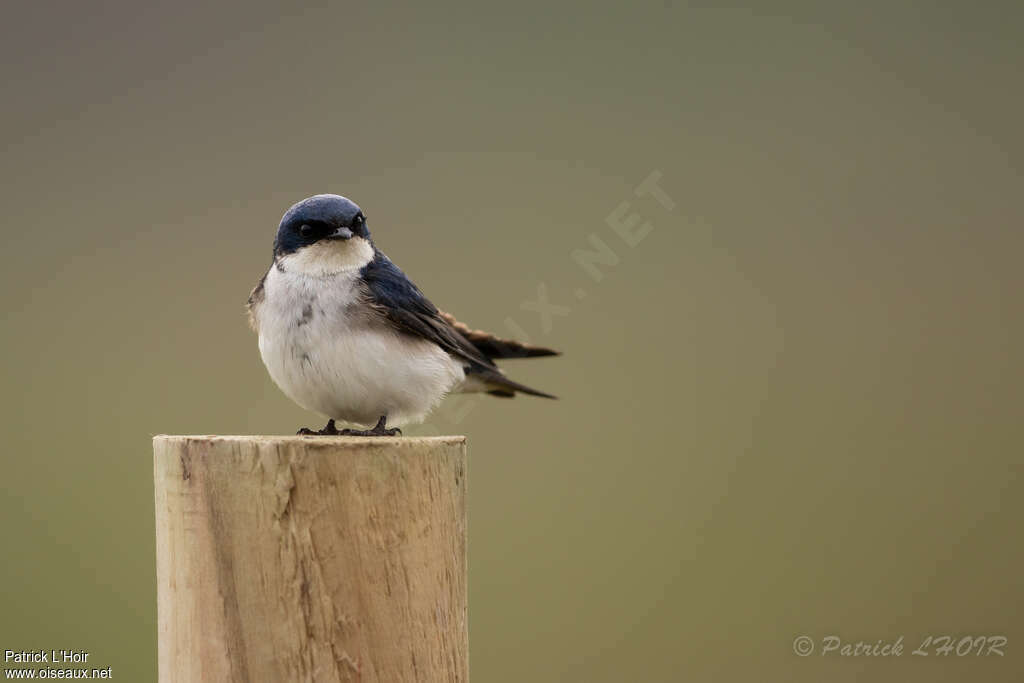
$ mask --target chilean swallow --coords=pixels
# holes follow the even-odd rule
[[[388,436],[402,432],[389,426],[421,422],[448,392],[483,392],[508,399],[519,393],[548,398],[556,398],[506,378],[493,359],[553,356],[559,352],[474,330],[434,306],[413,283],[372,241],[364,213],[357,204],[342,196],[325,194],[308,198],[290,207],[280,222],[274,243],[272,265],[252,291],[248,300],[249,319],[258,336],[260,355],[273,381],[290,398],[304,408],[330,418],[324,430],[299,429],[298,434]],[[335,420],[362,426],[375,425],[368,429],[336,429]]]

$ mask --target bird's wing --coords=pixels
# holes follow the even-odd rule
[[[366,287],[369,301],[395,328],[405,333],[432,342],[454,357],[464,362],[467,374],[475,375],[496,391],[508,393],[516,391],[546,397],[553,397],[510,380],[503,375],[494,362],[461,333],[384,254],[378,251],[373,261],[362,269],[361,275]]]
[[[501,338],[482,330],[475,330],[463,323],[447,312],[439,311],[439,315],[465,338],[481,353],[491,359],[500,359],[557,356],[560,352],[552,349],[528,344],[511,339]]]
[[[402,271],[383,254],[378,252],[373,260],[360,272],[369,294],[370,304],[382,312],[391,324],[402,331],[435,343],[447,352],[471,364],[494,368],[494,363],[480,352],[439,314],[438,310],[406,276]]]
[[[254,331],[259,332],[259,327],[258,310],[265,297],[265,282],[267,275],[265,272],[251,292],[247,301],[246,308],[250,326]]]

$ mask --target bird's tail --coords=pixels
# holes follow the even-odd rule
[[[557,400],[556,396],[537,390],[512,380],[508,378],[495,368],[475,367],[468,370],[469,374],[476,375],[477,379],[482,382],[488,393],[495,396],[511,398],[517,393]]]

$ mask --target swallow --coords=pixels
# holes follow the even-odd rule
[[[290,207],[281,219],[274,242],[272,264],[248,297],[247,308],[251,325],[257,333],[261,358],[275,384],[296,404],[330,418],[323,430],[299,429],[298,434],[376,436],[391,436],[402,432],[397,426],[418,423],[450,392],[482,392],[509,399],[518,393],[547,398],[556,397],[508,379],[495,363],[495,359],[553,356],[560,352],[474,330],[433,305],[404,273],[373,243],[364,212],[353,201],[339,195],[321,194],[303,200]],[[369,429],[337,429],[335,421],[361,426],[375,425]]]

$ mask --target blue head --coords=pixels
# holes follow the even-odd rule
[[[368,241],[370,238],[364,215],[358,205],[346,198],[338,195],[323,194],[310,197],[295,204],[285,213],[279,225],[274,245],[275,256],[283,256],[295,253],[305,248],[323,243],[344,242],[357,238]]]

